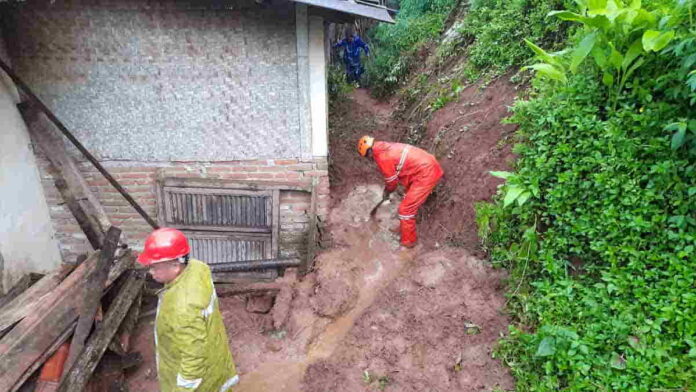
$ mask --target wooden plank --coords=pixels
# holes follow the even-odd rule
[[[32,278],[29,274],[25,274],[22,278],[19,279],[7,293],[0,298],[0,310],[5,305],[9,303],[29,288],[32,282]]]
[[[15,385],[9,392],[15,392],[21,389],[21,388],[30,377],[55,353],[62,344],[66,342],[73,332],[77,323],[73,322],[39,358],[30,366],[18,380]]]
[[[311,196],[310,213],[310,225],[307,240],[307,252],[305,261],[299,272],[303,275],[311,271],[314,265],[314,261],[316,252],[317,230],[317,193],[316,188],[319,181],[315,178],[313,181],[313,188]]]
[[[107,312],[104,320],[93,334],[79,359],[70,370],[58,389],[58,392],[82,392],[99,362],[109,344],[113,338],[135,299],[140,293],[143,287],[144,281],[144,275],[135,271],[130,271],[126,282],[119,292],[118,296]]]
[[[80,310],[80,314],[73,338],[71,344],[69,354],[65,364],[65,369],[71,368],[82,351],[86,340],[91,330],[108,277],[109,270],[114,258],[121,232],[119,228],[111,226],[108,231],[104,240],[103,247],[98,258],[95,269],[88,278],[83,291],[82,296],[83,302]]]
[[[41,303],[47,300],[43,298],[57,287],[72,270],[73,266],[63,265],[57,270],[45,276],[21,294],[12,300],[0,309],[0,334],[28,315],[34,312]],[[54,298],[49,295],[48,297]]]
[[[211,231],[237,233],[263,233],[268,234],[272,233],[272,228],[268,227],[259,227],[237,226],[230,226],[186,225],[182,225],[167,223],[168,227],[172,227],[181,230],[204,231]]]
[[[164,177],[160,179],[162,186],[169,187],[186,187],[209,188],[224,188],[244,190],[289,190],[311,192],[311,182],[307,181],[248,181],[230,180],[207,178],[186,178]]]
[[[56,287],[35,309],[15,326],[0,342],[0,391],[6,391],[11,389],[17,381],[51,346],[56,340],[78,317],[82,290],[85,281],[96,267],[96,260],[100,252],[94,252],[90,257]],[[128,250],[110,270],[107,285],[111,284],[124,270],[132,267],[135,257],[133,253]]]
[[[280,191],[276,189],[273,193],[272,212],[273,212],[272,221],[272,230],[271,239],[272,243],[271,245],[272,251],[271,258],[274,259],[279,257],[279,241],[280,215]]]
[[[283,288],[283,284],[274,282],[272,283],[262,283],[240,284],[216,284],[215,287],[218,297],[223,297],[248,294],[269,293],[278,293]]]
[[[56,186],[94,249],[100,248],[107,230],[111,225],[106,213],[96,197],[90,190],[86,182],[82,176],[76,163],[69,153],[55,129],[55,125],[35,106],[29,106],[23,105],[20,109],[31,135],[57,172]]]
[[[273,190],[264,190],[266,189],[253,190],[229,188],[214,188],[192,187],[179,187],[165,186],[164,189],[165,193],[191,194],[196,195],[202,194],[209,195],[223,195],[242,196],[265,197],[271,196]]]

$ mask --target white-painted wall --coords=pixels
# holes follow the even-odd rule
[[[19,98],[15,87],[7,75],[0,70],[0,191],[0,264],[0,292],[6,292],[25,272],[46,272],[54,269],[60,265],[61,258],[51,222],[28,132],[25,124],[16,107]]]
[[[309,16],[309,52],[310,86],[311,122],[312,138],[311,148],[313,157],[326,157],[328,154],[328,104],[327,81],[327,66],[325,46],[325,30],[323,18],[318,16]]]

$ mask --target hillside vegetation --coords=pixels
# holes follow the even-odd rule
[[[518,124],[513,147],[517,157],[512,171],[490,173],[506,180],[493,202],[477,205],[480,238],[493,263],[509,270],[508,309],[514,321],[495,354],[510,367],[520,391],[696,391],[696,58],[696,2],[692,0],[587,0],[565,1],[541,0],[473,0],[464,4],[451,0],[403,0],[396,25],[379,25],[368,34],[375,53],[367,68],[370,85],[375,96],[386,97],[396,94],[406,103],[427,97],[430,113],[457,99],[462,86],[505,75],[522,84],[521,93],[506,122]],[[451,70],[443,81],[429,86],[423,75],[423,66]],[[421,51],[434,51],[437,61],[423,65]]]

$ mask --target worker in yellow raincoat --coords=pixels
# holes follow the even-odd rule
[[[148,267],[153,278],[166,285],[160,294],[155,325],[155,339],[160,392],[230,392],[232,388],[239,380],[230,350],[209,267],[203,262],[189,258],[190,249],[187,239],[180,231],[170,228],[160,228],[150,234],[146,240],[144,249],[138,258],[138,262]]]

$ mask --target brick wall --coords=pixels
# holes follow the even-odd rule
[[[314,177],[319,178],[318,186],[317,211],[321,218],[328,216],[329,196],[329,183],[326,159],[322,159],[306,162],[292,159],[224,162],[181,162],[156,164],[144,162],[102,162],[108,171],[114,176],[153,219],[157,219],[156,179],[161,176],[174,177],[209,178],[254,181],[270,181],[309,185]],[[141,248],[144,239],[152,229],[117,191],[107,181],[102,175],[87,162],[80,162],[80,168],[91,190],[97,195],[112,223],[123,230],[131,247]],[[90,250],[90,245],[53,184],[53,174],[49,161],[37,150],[37,158],[42,176],[42,182],[49,205],[51,217],[59,240],[64,261],[71,262],[80,254]],[[295,256],[303,252],[309,227],[310,193],[297,191],[282,191],[280,195],[280,226],[279,241],[281,257]]]

